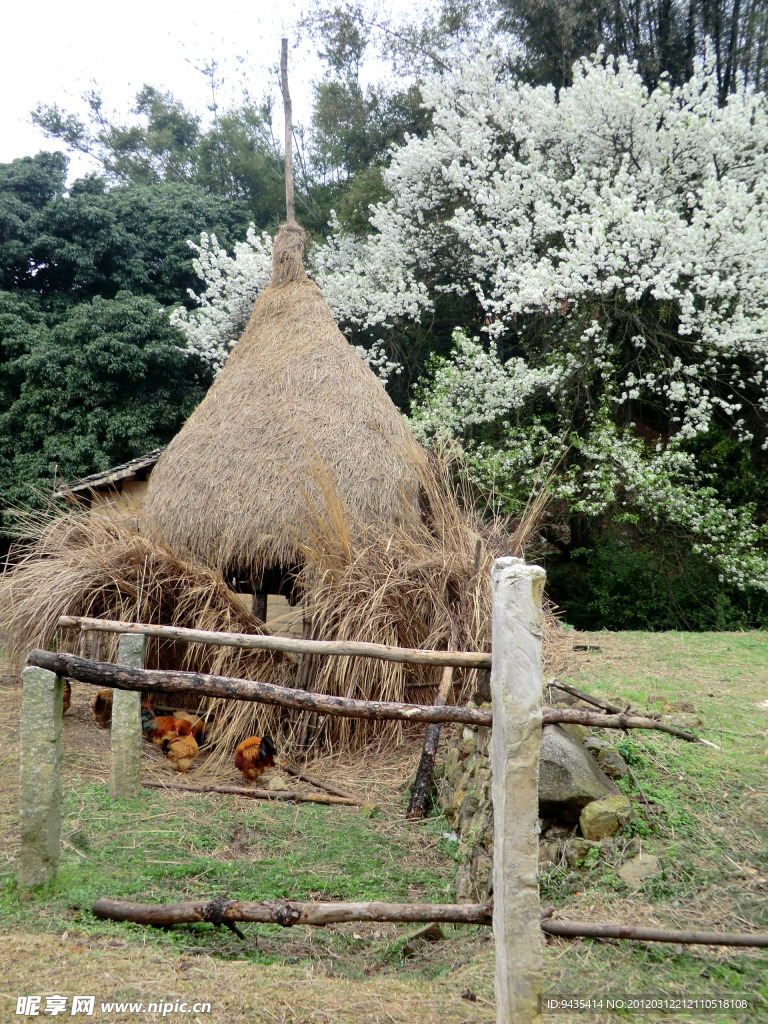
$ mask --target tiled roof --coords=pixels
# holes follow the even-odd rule
[[[165,449],[161,447],[152,451],[145,455],[134,459],[103,472],[94,474],[78,479],[70,484],[62,484],[54,492],[53,497],[65,497],[69,494],[76,494],[91,490],[107,489],[116,483],[136,477],[142,472],[154,466]]]

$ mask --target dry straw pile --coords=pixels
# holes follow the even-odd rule
[[[318,286],[307,278],[302,263],[304,232],[297,226],[283,226],[275,241],[272,281],[260,295],[244,333],[206,397],[162,455],[151,476],[144,512],[151,535],[179,552],[188,552],[219,568],[225,576],[254,581],[259,589],[262,575],[271,571],[273,581],[302,561],[301,546],[308,507],[323,508],[326,496],[319,481],[327,474],[357,531],[381,522],[396,523],[403,515],[403,506],[416,507],[419,471],[424,467],[424,454],[380,383],[341,334]]]
[[[26,548],[0,580],[0,627],[17,657],[32,647],[75,643],[77,638],[57,635],[59,615],[85,615],[238,632],[260,632],[260,626],[226,586],[233,576],[274,590],[281,579],[302,602],[314,638],[373,641],[414,648],[445,649],[453,636],[459,650],[490,650],[490,567],[499,554],[522,554],[543,506],[536,501],[516,525],[479,515],[476,496],[455,482],[462,476],[446,457],[427,457],[377,380],[340,333],[318,287],[306,277],[302,264],[304,234],[297,226],[284,226],[276,239],[272,282],[257,300],[249,325],[208,395],[164,453],[152,473],[143,520],[119,520],[75,508],[32,521]],[[364,659],[291,657],[151,641],[148,666],[179,667],[307,687],[342,696],[429,703],[438,681],[437,670]],[[375,725],[336,717],[304,716],[241,702],[218,702],[212,767],[224,771],[240,738],[269,731],[282,747],[337,751],[400,738],[402,724]],[[466,701],[477,685],[477,673],[456,671],[450,702]],[[545,648],[554,653],[552,617]],[[115,639],[103,654],[114,657]]]

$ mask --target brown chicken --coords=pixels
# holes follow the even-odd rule
[[[97,692],[92,699],[91,705],[94,717],[98,724],[104,728],[109,728],[111,724],[113,693],[112,689],[105,689]]]
[[[142,713],[142,728],[144,733],[155,745],[162,746],[165,740],[172,740],[182,736],[189,736],[192,732],[192,725],[187,721],[171,716],[162,716],[156,717],[146,708]]]
[[[243,741],[237,748],[234,761],[234,765],[242,774],[247,781],[256,781],[267,769],[273,765],[276,752],[273,742],[269,736],[262,737],[254,736]]]
[[[185,710],[177,710],[173,712],[174,719],[185,721],[190,724],[194,737],[198,745],[202,742],[205,725],[204,721],[200,717]]]
[[[162,743],[162,751],[173,769],[180,772],[187,772],[198,755],[198,745],[194,737],[191,733],[164,739]]]
[[[65,677],[63,689],[63,708],[62,713],[66,714],[70,707],[71,703],[71,682]]]

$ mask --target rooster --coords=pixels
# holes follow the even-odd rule
[[[173,769],[180,772],[186,772],[191,766],[198,754],[198,745],[191,731],[185,735],[174,735],[170,733],[162,742],[162,750]]]
[[[247,781],[256,781],[260,775],[273,765],[276,749],[270,737],[266,736],[262,738],[254,736],[243,741],[237,748],[234,760],[234,765],[242,774]]]
[[[185,710],[177,710],[173,712],[173,717],[177,720],[187,721],[190,724],[192,733],[198,745],[202,742],[205,725],[203,719]]]
[[[97,692],[92,699],[91,705],[94,717],[98,724],[104,728],[109,728],[111,724],[113,693],[111,689],[104,689]]]
[[[165,740],[172,740],[182,736],[187,736],[192,733],[194,727],[187,721],[171,716],[165,716],[155,717],[150,709],[146,707],[142,709],[141,719],[142,729],[144,733],[155,745],[162,746]]]

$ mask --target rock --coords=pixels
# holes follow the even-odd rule
[[[652,877],[661,873],[661,863],[657,857],[647,854],[641,854],[627,861],[618,869],[618,873],[621,878],[630,889],[636,889],[642,886],[645,881]]]
[[[698,729],[703,725],[703,721],[699,715],[690,713],[679,713],[662,717],[662,722],[666,724],[682,730],[690,731],[694,731]]]
[[[571,735],[559,725],[548,725],[543,728],[540,757],[539,812],[541,816],[576,822],[582,809],[591,802],[607,796],[619,794],[618,786],[603,774],[593,756]]]
[[[597,761],[604,773],[613,779],[617,779],[625,777],[630,772],[626,763],[618,750],[615,746],[607,746],[597,753]]]
[[[573,826],[565,826],[554,824],[546,829],[544,833],[545,840],[555,840],[569,836],[573,833]]]
[[[589,735],[584,741],[584,745],[588,750],[596,755],[601,750],[612,745],[609,741],[600,737]]]
[[[539,866],[543,867],[549,864],[555,863],[557,859],[558,844],[553,841],[541,842],[539,846],[538,858]]]
[[[568,723],[561,726],[582,744],[589,735],[589,729],[585,726],[575,723]]]
[[[277,776],[273,776],[266,781],[264,788],[270,791],[282,791],[286,789],[285,782],[282,777]]]
[[[582,832],[586,839],[598,840],[616,833],[619,828],[628,824],[632,813],[631,802],[627,796],[620,794],[596,800],[587,805],[582,811],[579,820]]]
[[[685,701],[672,701],[664,704],[663,711],[666,714],[673,714],[678,712],[696,714],[696,708],[692,703]]]
[[[584,839],[574,838],[566,841],[563,845],[565,853],[566,859],[570,867],[575,868],[583,864],[589,851],[593,848],[594,844]]]

